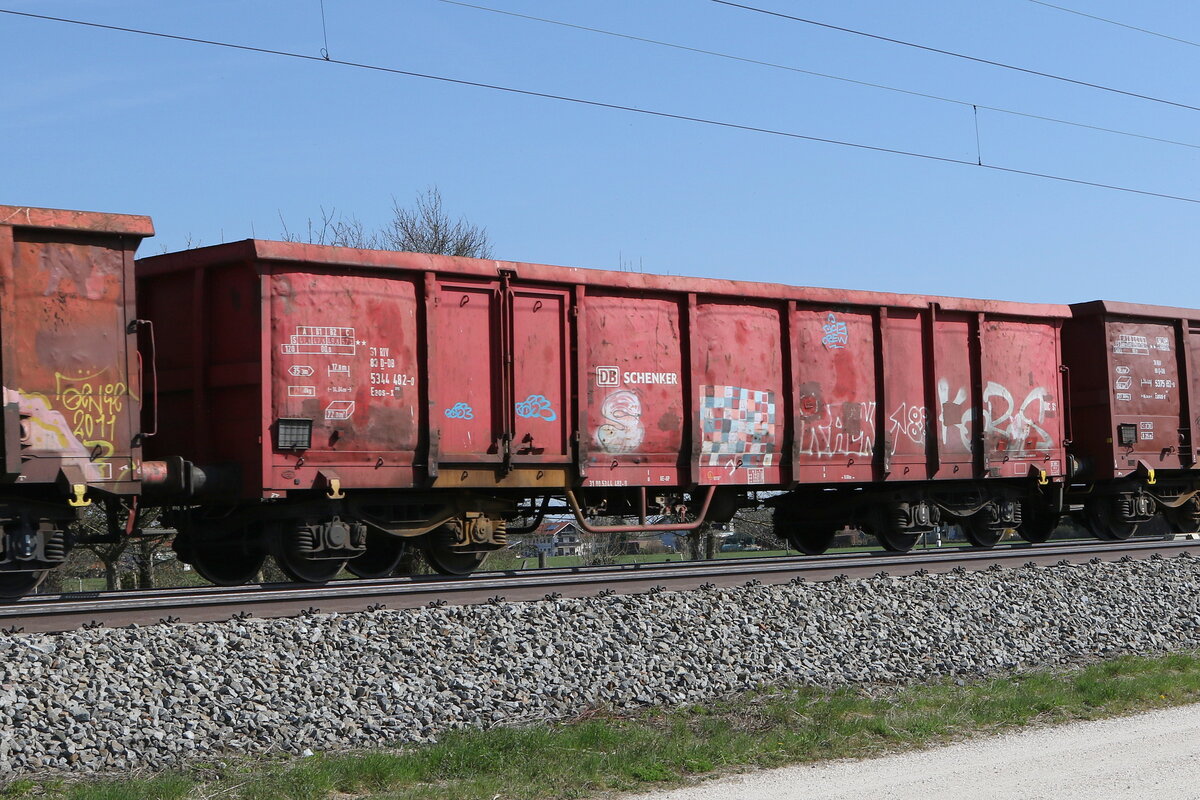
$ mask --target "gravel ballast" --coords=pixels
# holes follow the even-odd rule
[[[1200,559],[1184,557],[1143,561],[720,589],[307,617],[80,631],[61,634],[0,634],[0,783],[27,773],[51,771],[104,772],[164,768],[231,754],[333,750],[432,740],[449,728],[514,724],[573,716],[590,707],[624,708],[703,701],[763,685],[897,682],[1067,664],[1121,654],[1143,654],[1200,647]]]

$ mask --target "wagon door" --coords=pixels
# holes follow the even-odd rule
[[[514,288],[509,292],[508,302],[511,324],[511,357],[504,360],[511,365],[511,405],[503,411],[511,417],[513,463],[562,463],[569,460],[569,422],[572,417],[569,389],[569,335],[568,320],[569,296],[567,292],[532,288]]]
[[[860,482],[872,480],[879,435],[877,423],[878,388],[876,358],[880,346],[876,335],[874,315],[868,310],[820,307],[795,309],[792,314],[793,342],[793,362],[796,366],[795,440],[796,480],[805,483],[821,483],[837,481]]]
[[[694,343],[696,395],[699,399],[694,428],[699,434],[699,472],[700,484],[778,484],[780,480],[781,445],[785,429],[783,342],[783,319],[780,309],[770,304],[713,301],[697,303]]]
[[[1023,320],[990,318],[983,326],[981,370],[982,378],[982,427],[985,467],[991,477],[1022,477],[1042,471],[1053,478],[1064,473],[1063,419],[1059,412],[1060,390],[1058,323],[1052,320]],[[1170,443],[1177,443],[1178,414],[1163,416]]]
[[[512,285],[507,273],[498,281],[440,280],[436,286],[430,347],[432,415],[438,429],[435,459],[443,464],[463,465],[463,469],[440,470],[439,485],[493,484],[521,464],[560,464],[569,460],[571,407],[569,375],[569,293],[565,291]],[[487,472],[474,473],[468,465],[479,465]]]
[[[270,328],[270,419],[274,420],[275,447],[268,460],[262,486],[272,494],[310,485],[317,470],[326,470],[348,488],[412,486],[415,455],[421,440],[421,388],[417,320],[419,283],[415,276],[403,274],[331,274],[279,268],[264,277]],[[249,328],[259,322],[248,299],[254,295],[250,272],[241,267],[211,273],[209,317],[223,322],[212,327],[207,364],[212,379],[206,396],[212,408],[244,409],[256,386],[247,386],[246,349],[254,342]],[[309,433],[297,443],[295,424],[306,421]],[[236,425],[246,415],[231,414]],[[228,450],[229,458],[240,451]]]
[[[503,395],[501,384],[501,308],[498,282],[438,281],[435,289],[429,348],[430,353],[432,422],[437,440],[434,444],[437,461],[459,463],[496,463],[500,461],[504,427],[501,414]]]

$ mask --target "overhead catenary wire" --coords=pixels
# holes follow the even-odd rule
[[[939,48],[846,27],[727,0],[709,0],[718,4],[867,38],[1000,68],[1147,101],[1200,112],[1200,107],[1185,103],[1046,72]]]
[[[0,14],[133,34],[321,63],[441,82],[461,86],[486,89],[515,95],[545,99],[723,128],[845,147],[872,152],[902,156],[934,162],[974,167],[999,172],[1200,205],[1200,198],[1154,191],[992,164],[978,164],[970,160],[817,136],[744,124],[649,109],[445,76],[330,58],[308,54],[94,22],[0,8]]]
[[[1032,3],[1067,13],[1087,18],[1101,22],[1179,43],[1195,47],[1200,47],[1200,42],[1174,36],[1157,31],[1132,25],[1108,18],[1040,0],[1027,0]]]
[[[1200,150],[1200,144],[1145,134],[984,104],[827,73],[701,48],[542,17],[535,16],[457,0],[437,0],[446,4],[618,38],[673,49],[826,79],[972,108],[977,113],[978,109],[1149,141]]]
[[[978,110],[978,106],[973,106],[974,125],[975,131],[975,136],[977,155],[977,166],[983,166],[981,151],[981,145],[979,123]]]
[[[330,60],[329,47],[326,20],[324,2],[324,0],[320,0],[320,9],[324,46],[321,51],[322,57],[326,60]]]

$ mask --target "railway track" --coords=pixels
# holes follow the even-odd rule
[[[1084,563],[1092,559],[1171,557],[1185,552],[1200,556],[1200,541],[1152,539],[1118,543],[1078,542],[1036,545],[1015,544],[992,549],[946,548],[908,552],[736,559],[480,573],[462,580],[428,576],[338,581],[321,586],[282,584],[34,595],[0,607],[0,629],[10,633],[57,632],[84,627],[165,624],[181,622],[219,621],[241,616],[268,618],[314,613],[347,613],[448,603],[467,605],[501,601],[522,601],[593,595],[602,592],[629,594],[654,590],[686,590],[705,586],[738,586],[754,581],[773,585],[797,579],[826,580],[836,576],[867,577],[883,572],[897,576],[925,571],[939,573],[961,568],[975,571],[996,565],[1014,567],[1028,564]]]

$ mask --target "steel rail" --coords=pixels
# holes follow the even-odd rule
[[[940,548],[899,554],[878,552],[841,555],[753,558],[593,567],[558,568],[480,573],[462,579],[427,576],[338,581],[322,585],[292,584],[257,584],[234,587],[203,587],[31,596],[0,607],[0,630],[11,632],[56,632],[91,626],[119,626],[182,622],[221,621],[236,617],[276,618],[311,613],[348,613],[449,603],[460,605],[582,597],[602,592],[630,594],[662,589],[685,590],[706,586],[727,587],[750,583],[779,584],[795,580],[827,580],[837,576],[910,575],[918,572],[943,573],[957,569],[980,570],[996,565],[1011,567],[1029,564],[1083,563],[1095,557],[1112,562],[1126,556],[1140,559],[1200,553],[1200,541],[1155,539],[1120,542],[1078,542],[1036,545],[1011,545],[988,550],[969,548]]]

